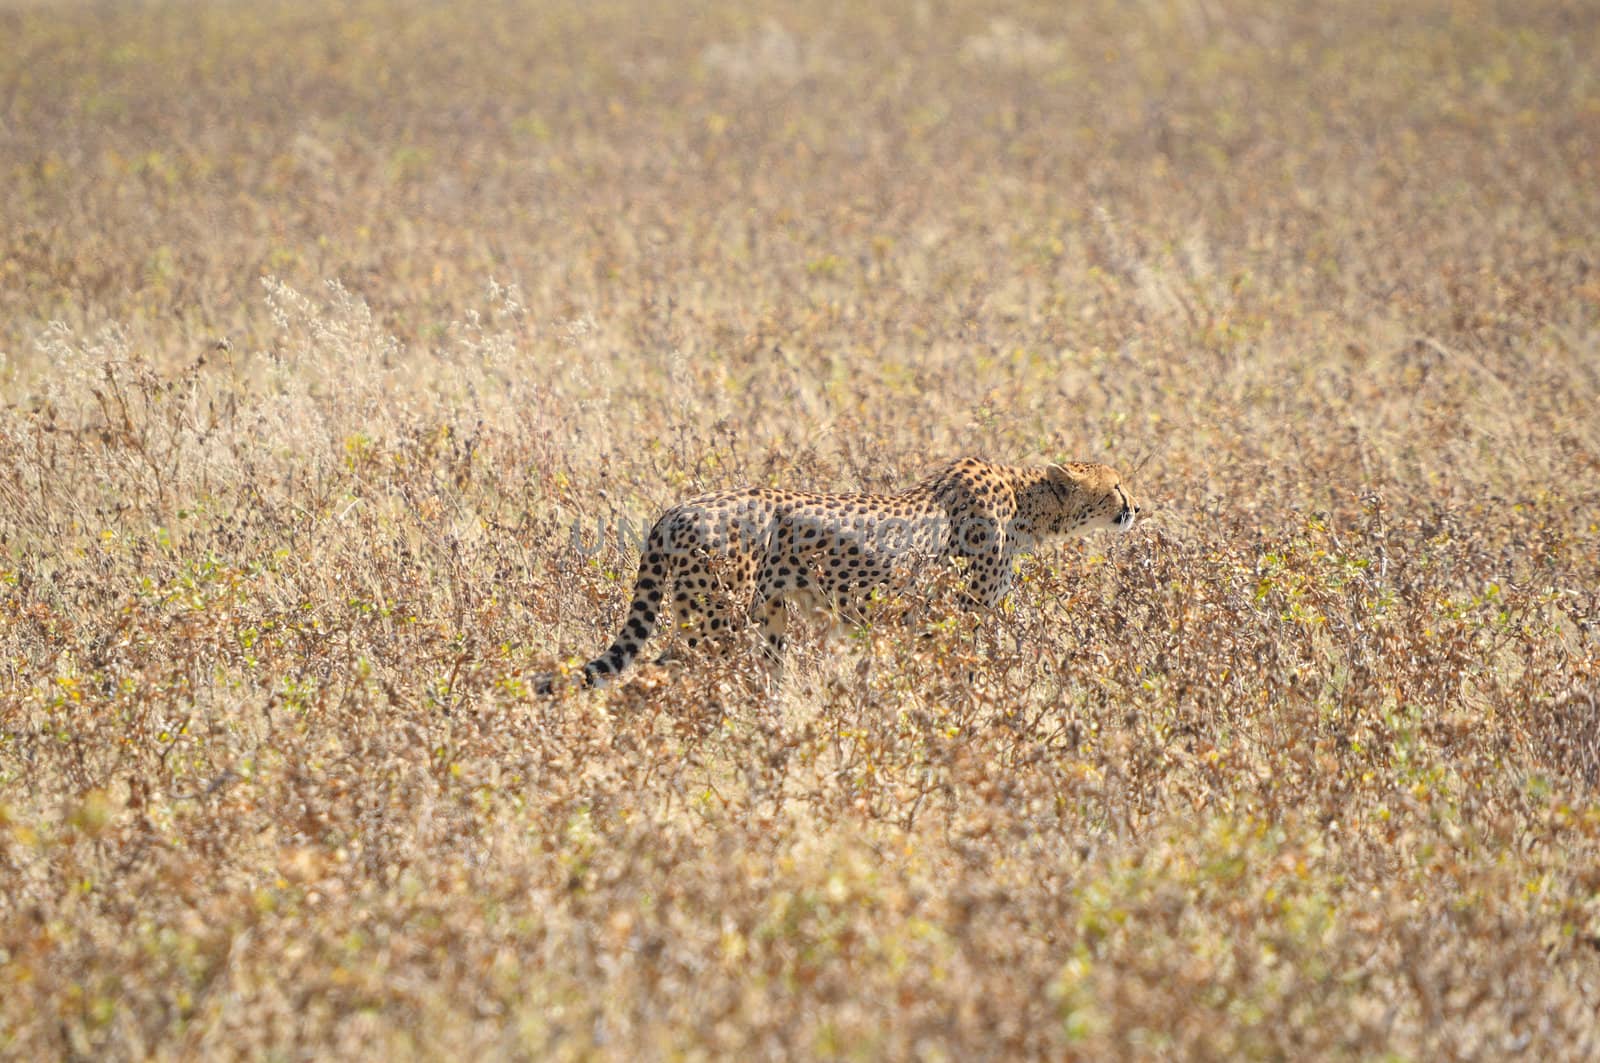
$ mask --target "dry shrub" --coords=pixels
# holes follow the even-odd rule
[[[1551,771],[1581,784],[1592,790],[1600,786],[1600,686],[1591,678],[1546,701],[1534,701],[1524,705],[1522,724],[1526,729],[1531,757]]]

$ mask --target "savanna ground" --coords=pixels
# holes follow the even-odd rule
[[[3,3],[0,36],[0,1055],[11,1057],[999,1058],[1592,1058],[1600,1048],[1600,60],[1600,10],[1568,3],[1249,4],[1218,0],[1004,4],[475,3]],[[1152,512],[1130,535],[1053,548],[1028,562],[1003,613],[907,628],[889,610],[832,645],[810,638],[775,697],[746,654],[542,701],[532,677],[603,648],[626,606],[633,530],[688,493],[746,483],[886,490],[966,452],[1012,462],[1089,458],[1116,464]]]

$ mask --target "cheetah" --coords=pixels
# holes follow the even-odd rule
[[[1100,529],[1129,530],[1139,510],[1112,468],[1092,462],[1008,467],[968,456],[949,465],[911,489],[898,494],[823,494],[751,487],[700,496],[667,510],[652,528],[642,549],[632,603],[622,629],[608,649],[571,677],[578,686],[598,686],[627,669],[652,635],[663,608],[670,608],[672,625],[689,649],[721,647],[747,622],[759,627],[766,656],[774,666],[781,664],[785,646],[788,604],[849,612],[905,565],[948,559],[963,568],[966,599],[986,607],[996,606],[1010,591],[1014,558],[1046,540]],[[535,681],[538,692],[551,693],[558,674],[547,674]],[[670,650],[657,663],[674,659]]]

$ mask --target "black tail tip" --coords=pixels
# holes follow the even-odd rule
[[[593,663],[582,669],[570,672],[553,672],[540,674],[533,679],[532,688],[535,695],[542,697],[551,697],[565,689],[587,689],[598,685]]]

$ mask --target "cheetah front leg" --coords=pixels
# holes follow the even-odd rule
[[[947,555],[960,564],[966,583],[966,597],[988,609],[996,608],[1010,591],[1012,580],[1011,571],[1017,544],[1009,539],[1002,524],[990,519],[972,519],[961,527],[947,549]]]

